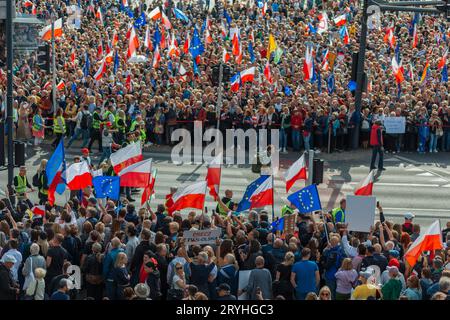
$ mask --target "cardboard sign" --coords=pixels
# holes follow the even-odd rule
[[[188,245],[215,244],[217,237],[218,239],[221,235],[221,229],[207,229],[205,230],[196,230],[184,231],[183,233],[183,237],[185,240],[185,244]]]
[[[376,197],[372,196],[363,196],[347,195],[346,202],[345,222],[348,223],[348,231],[366,232],[370,232],[370,227],[374,225],[376,202]]]
[[[283,233],[288,234],[294,234],[295,230],[296,224],[295,225],[297,215],[295,214],[288,214],[284,216],[284,228]]]
[[[387,134],[400,134],[405,133],[406,120],[405,117],[385,117],[383,121],[384,126]]]

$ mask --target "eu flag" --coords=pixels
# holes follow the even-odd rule
[[[225,8],[223,14],[223,15],[226,20],[229,27],[230,27],[231,21],[232,23],[232,18],[231,18]]]
[[[117,176],[98,176],[93,178],[92,182],[96,193],[96,198],[104,198],[108,197],[113,200],[119,200],[120,190],[120,178]]]
[[[147,24],[145,14],[143,11],[140,16],[136,19],[134,24],[135,28],[140,29],[141,27],[146,25]]]
[[[85,64],[83,68],[83,73],[85,78],[89,75],[90,67],[90,62],[89,55],[87,52],[85,55]]]
[[[257,179],[250,184],[247,188],[241,201],[238,206],[236,212],[240,212],[249,209],[251,205],[250,199],[253,194],[258,187],[267,179],[270,178],[270,175],[263,175]]]
[[[119,59],[118,53],[116,50],[114,58],[114,63],[113,70],[114,76],[117,72],[119,67],[119,62],[120,64]]]
[[[316,184],[313,184],[302,189],[288,196],[287,198],[294,206],[298,208],[299,212],[304,214],[323,209],[322,208]]]
[[[444,66],[441,73],[442,77],[442,82],[448,82],[448,72],[447,65],[444,65]]]
[[[284,217],[283,217],[279,219],[274,221],[271,225],[270,228],[272,232],[281,231],[285,230],[284,229]]]
[[[327,81],[327,90],[329,94],[332,94],[334,92],[335,86],[335,80],[334,75],[335,74],[331,73],[328,78]]]
[[[195,27],[194,32],[190,46],[189,50],[191,54],[193,59],[200,55],[204,52],[204,47],[202,43],[197,29]]]
[[[153,47],[155,48],[160,44],[162,37],[162,36],[159,30],[158,26],[156,26],[156,29],[154,33],[153,40]]]
[[[248,48],[248,49],[250,57],[250,60],[253,64],[255,60],[255,59],[252,43],[250,42],[249,41]]]

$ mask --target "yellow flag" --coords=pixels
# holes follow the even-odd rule
[[[269,36],[269,45],[267,55],[267,59],[269,59],[272,52],[273,52],[277,49],[277,45],[275,39],[271,33]]]

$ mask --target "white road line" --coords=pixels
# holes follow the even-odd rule
[[[414,212],[415,211],[427,211],[434,212],[432,211],[441,212],[449,213],[450,215],[450,210],[446,209],[435,209],[417,208],[395,208],[383,207],[384,210],[402,211],[406,211],[404,212],[410,211]]]
[[[423,170],[428,172],[438,177],[443,179],[448,182],[450,182],[450,180],[439,174],[433,171],[429,170],[425,168],[423,168]],[[417,165],[423,165],[423,162],[422,164],[416,161],[405,158],[400,156],[395,156],[398,158],[410,163]]]
[[[431,173],[429,172],[426,172],[422,173],[416,174],[416,176],[423,176],[430,177],[435,176]]]
[[[417,187],[431,187],[435,188],[436,187],[440,187],[440,185],[438,184],[423,184],[405,183],[393,183],[375,182],[374,185],[379,186],[398,186]],[[346,184],[355,185],[359,184],[357,183],[359,182],[350,182]],[[339,184],[337,183],[335,182],[335,184]]]

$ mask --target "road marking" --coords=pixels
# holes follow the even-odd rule
[[[375,182],[374,185],[379,186],[398,186],[417,187],[440,187],[440,185],[438,184],[423,184],[405,183],[395,183],[379,182]],[[350,182],[347,184],[354,185],[358,184],[358,182]]]
[[[383,207],[384,210],[388,210],[407,211],[430,211],[430,212],[434,211],[439,212],[443,212],[450,213],[450,210],[446,209],[435,209],[417,208],[395,208]]]
[[[425,176],[429,177],[434,176],[432,173],[428,172],[423,172],[425,173],[416,174],[416,176]]]
[[[383,161],[386,162],[401,162],[401,160],[399,159],[393,158],[389,158]]]
[[[446,185],[441,186],[444,188],[450,188],[450,184],[446,184]]]
[[[415,165],[423,165],[423,163],[413,160],[397,155],[395,157],[399,159]]]
[[[443,179],[448,182],[450,182],[450,180],[445,178],[445,177],[433,171],[429,170],[425,168],[424,167],[423,171],[426,171],[430,173]],[[410,163],[418,165],[424,165],[422,162],[422,164],[416,161],[412,160],[399,156],[397,156],[398,158]]]

